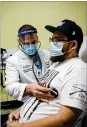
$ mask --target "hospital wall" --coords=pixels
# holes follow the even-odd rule
[[[1,10],[1,47],[4,48],[17,48],[18,44],[17,39],[17,32],[20,26],[21,26],[24,24],[30,24],[34,26],[38,29],[38,33],[39,39],[40,40],[42,45],[40,46],[43,48],[48,49],[49,45],[49,36],[50,38],[52,34],[49,32],[45,30],[44,26],[47,25],[52,25],[57,26],[60,21],[64,19],[69,19],[74,21],[79,25],[80,25],[83,31],[84,35],[87,35],[87,31],[86,30],[87,25],[86,14],[87,16],[86,9],[86,2],[69,2],[71,1],[65,2],[58,2],[60,1],[52,2],[30,2],[32,1],[24,2],[20,2],[22,1],[16,2],[17,1],[11,2],[7,2],[3,1],[5,2],[0,2]]]

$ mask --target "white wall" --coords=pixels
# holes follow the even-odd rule
[[[38,30],[39,40],[41,41],[42,45],[43,48],[47,49],[49,45],[49,38],[51,35],[51,33],[46,30],[45,30],[44,26],[47,25],[52,25],[57,26],[60,21],[64,19],[70,19],[74,21],[79,25],[82,27],[84,35],[86,35],[86,30],[87,24],[86,26],[87,21],[86,18],[87,14],[86,9],[86,2],[82,1],[84,2],[78,1],[79,2],[73,1],[53,1],[49,2],[45,1],[40,2],[34,1],[36,2],[28,1],[18,1],[20,2],[14,1],[8,2],[2,1],[4,2],[1,2],[1,23],[1,47],[4,48],[17,48],[18,43],[17,40],[17,32],[20,26],[27,23],[32,25],[36,27]]]

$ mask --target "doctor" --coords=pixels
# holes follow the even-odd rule
[[[38,42],[37,29],[30,25],[26,24],[25,23],[18,31],[18,36],[19,50],[10,57],[7,59],[6,64],[6,80],[5,82],[6,86],[6,90],[8,94],[16,99],[24,102],[26,99],[33,95],[34,96],[38,99],[53,99],[53,95],[50,94],[51,91],[52,93],[52,89],[43,87],[44,81],[40,81],[40,77],[43,76],[43,75],[47,69],[50,65],[51,64],[49,58],[50,60],[50,55],[48,51],[40,49],[41,42],[40,44],[39,40]]]

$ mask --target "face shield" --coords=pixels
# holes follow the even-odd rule
[[[18,40],[21,47],[21,49],[25,54],[30,55],[34,55],[37,51],[39,49],[40,45],[38,45],[38,40],[36,32],[37,34],[37,30],[35,29],[28,29],[30,30],[26,29],[28,30],[23,30],[18,32],[18,35],[19,39]]]
[[[37,33],[36,35],[37,31],[36,29],[25,29],[27,30],[22,30],[18,32],[18,38],[20,43],[24,44],[29,43],[30,44],[35,41],[36,43],[37,39]]]

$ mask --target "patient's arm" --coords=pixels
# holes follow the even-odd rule
[[[14,125],[14,122],[10,123],[8,121],[7,125],[9,125],[6,127],[72,127],[75,122],[81,113],[82,111],[79,109],[73,108],[66,106],[61,105],[59,112],[57,114],[49,116],[45,118],[32,122],[28,123],[30,122],[26,123],[18,124],[15,123],[15,126],[11,126],[13,123]]]
[[[35,121],[35,122],[28,123],[22,124],[22,126],[20,127],[72,127],[72,126],[81,113],[81,110],[74,108],[69,107],[61,105],[60,109],[58,113],[58,114],[53,115],[43,119]]]

